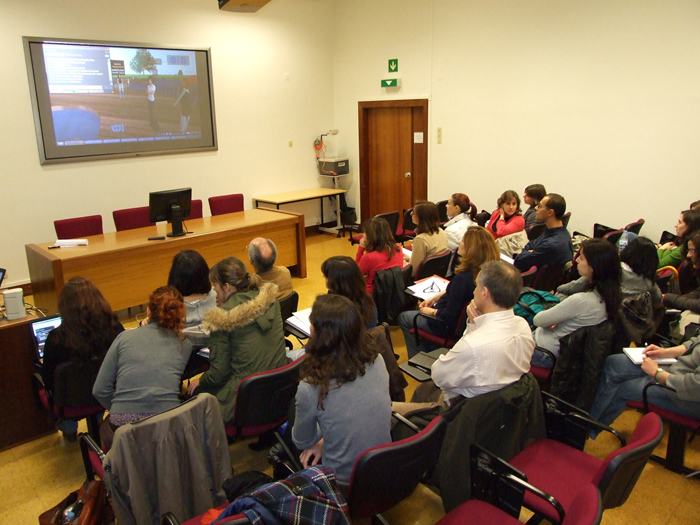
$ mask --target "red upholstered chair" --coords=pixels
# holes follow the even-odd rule
[[[407,241],[414,239],[416,235],[415,228],[417,227],[412,220],[412,216],[413,208],[408,208],[410,209],[404,211],[403,222],[401,225],[399,225],[395,231],[395,237],[396,241],[402,244]]]
[[[525,474],[529,483],[554,496],[568,514],[576,497],[585,486],[592,483],[600,490],[604,509],[618,507],[626,501],[654,449],[663,438],[663,427],[657,414],[647,414],[641,420],[627,445],[621,435],[612,429],[588,418],[587,413],[544,392],[543,397],[548,438],[540,440],[529,446],[511,460],[510,464]],[[620,440],[623,447],[611,453],[602,461],[582,451],[590,426],[613,432]],[[557,520],[558,516],[548,505],[526,493],[523,503],[526,507],[548,520]]]
[[[525,231],[529,240],[533,240],[537,238],[543,234],[547,229],[546,223],[535,223],[526,228]]]
[[[400,215],[398,211],[383,213],[375,215],[375,218],[384,218],[389,223],[389,227],[390,231],[395,232],[397,231],[399,223]],[[359,243],[363,236],[361,233],[357,235],[350,235],[349,239],[352,246]]]
[[[203,218],[203,204],[201,199],[191,200],[191,208],[189,217],[185,217],[185,219],[199,219]]]
[[[650,383],[643,388],[643,402],[628,402],[627,406],[656,414],[669,423],[669,433],[665,459],[652,454],[651,459],[661,464],[673,472],[684,474],[691,474],[692,470],[684,466],[684,459],[686,443],[686,435],[689,430],[692,433],[688,442],[691,442],[700,429],[700,420],[691,418],[654,406],[648,402],[647,394],[648,388],[663,388],[675,391],[674,389],[657,383]]]
[[[639,235],[640,231],[642,227],[645,223],[644,219],[641,218],[636,221],[627,225],[626,225],[624,229],[637,235]]]
[[[215,196],[208,199],[210,210],[212,216],[243,211],[244,209],[244,198],[243,194],[231,194],[229,195]]]
[[[374,516],[391,508],[410,495],[423,478],[436,464],[445,434],[447,425],[442,417],[437,417],[424,429],[415,435],[405,439],[369,449],[359,456],[355,462],[347,493],[347,499],[350,512],[350,517],[354,520]]]
[[[598,525],[602,518],[602,506],[598,489],[592,484],[585,485],[577,495],[566,513],[556,499],[528,483],[523,474],[504,461],[477,445],[471,444],[470,449],[472,492],[473,498],[454,509],[441,519],[436,525],[491,525],[495,524],[516,525],[523,523],[518,520],[521,509],[524,495],[527,491],[534,497],[541,499],[544,505],[551,505],[560,517],[558,521],[564,525]]]
[[[415,336],[417,346],[420,345],[420,340],[425,339],[438,346],[451,349],[462,336],[466,328],[467,320],[466,306],[465,304],[457,323],[452,332],[445,337],[439,336],[418,328],[417,325],[419,315],[435,323],[445,324],[433,317],[420,313],[413,319],[413,327],[409,332]]]
[[[523,280],[523,287],[532,287],[532,285],[536,276],[537,270],[537,266],[533,266],[528,270],[520,274]]]
[[[619,230],[614,230],[605,234],[602,238],[610,242],[615,245],[617,245],[617,244],[625,230],[623,229],[617,229]]]
[[[95,235],[101,235],[103,232],[103,224],[101,214],[53,221],[57,237],[57,239],[73,239],[82,238]]]
[[[537,290],[548,291],[555,290],[562,280],[566,264],[547,264],[539,268],[531,286]]]
[[[294,400],[298,384],[299,370],[305,355],[287,365],[273,370],[250,375],[243,379],[238,387],[233,419],[225,427],[226,433],[230,441],[234,441],[239,437],[246,437],[259,435],[274,429],[286,421],[290,403]]]
[[[485,227],[486,223],[487,223],[491,216],[491,213],[485,210],[480,211],[476,216],[476,221],[479,226]]]
[[[548,355],[552,361],[553,365],[552,368],[540,367],[531,365],[530,370],[529,370],[537,380],[542,391],[549,391],[549,386],[553,370],[556,365],[556,356],[550,351],[541,347],[536,347],[536,349]]]
[[[113,211],[113,217],[116,229],[118,232],[127,230],[141,228],[154,225],[156,223],[151,223],[149,217],[149,206],[141,207],[117,210]]]
[[[417,281],[435,275],[442,277],[446,277],[452,255],[450,250],[446,249],[446,250],[438,254],[426,258],[418,264],[418,268],[414,279]]]
[[[98,415],[105,410],[92,395],[92,389],[96,375],[96,372],[78,363],[66,362],[57,366],[54,373],[54,389],[50,396],[42,385],[39,391],[39,398],[42,404],[52,415],[56,419],[65,418],[75,420],[87,419],[88,433],[100,444]]]

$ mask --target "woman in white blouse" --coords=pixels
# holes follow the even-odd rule
[[[447,238],[447,248],[451,251],[456,251],[468,227],[476,225],[476,219],[477,209],[466,194],[462,193],[455,193],[449,199],[446,206],[447,215],[450,220],[444,225],[445,231]]]

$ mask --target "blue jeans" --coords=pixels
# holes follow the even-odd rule
[[[531,365],[536,366],[542,368],[546,368],[550,369],[553,368],[554,364],[550,356],[547,354],[535,348],[531,360]]]
[[[400,314],[397,321],[404,335],[409,359],[421,352],[429,352],[441,347],[422,338],[419,345],[416,344],[415,335],[408,332],[413,328],[414,318],[418,317],[417,325],[419,329],[430,333],[434,333],[429,324],[429,320],[424,317],[417,315],[421,312],[417,311],[405,311]]]
[[[640,365],[636,365],[624,354],[616,354],[609,357],[605,360],[603,374],[601,378],[590,414],[593,419],[607,425],[611,424],[625,411],[627,401],[642,401],[642,390],[648,384],[655,380],[643,372]],[[651,388],[647,391],[649,403],[660,408],[685,416],[695,418],[700,418],[700,402],[686,401],[679,399],[676,392],[660,388]]]

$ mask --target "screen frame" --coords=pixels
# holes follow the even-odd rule
[[[149,156],[199,152],[209,152],[218,150],[218,143],[214,97],[211,48],[206,48],[146,43],[64,38],[58,38],[22,36],[34,122],[40,161],[40,165],[80,162]],[[40,107],[40,100],[37,88],[37,80],[32,56],[31,45],[44,43],[61,44],[81,44],[103,46],[165,50],[203,52],[205,57],[208,85],[206,86],[211,118],[211,145],[153,150],[126,151],[91,154],[57,156],[48,154],[45,142],[45,134],[47,129],[53,130],[53,119],[49,102],[48,110]],[[50,126],[44,125],[50,120]],[[42,101],[46,95],[42,95]]]

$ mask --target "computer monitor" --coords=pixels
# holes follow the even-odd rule
[[[62,319],[58,314],[53,316],[37,319],[31,322],[30,325],[36,352],[36,358],[41,362],[43,362],[45,342],[50,332],[61,324]]]
[[[172,222],[172,232],[168,233],[168,237],[177,237],[185,235],[183,228],[182,219],[190,215],[191,209],[191,196],[192,192],[191,188],[181,188],[181,189],[153,192],[149,193],[149,220],[153,223],[166,220]]]

